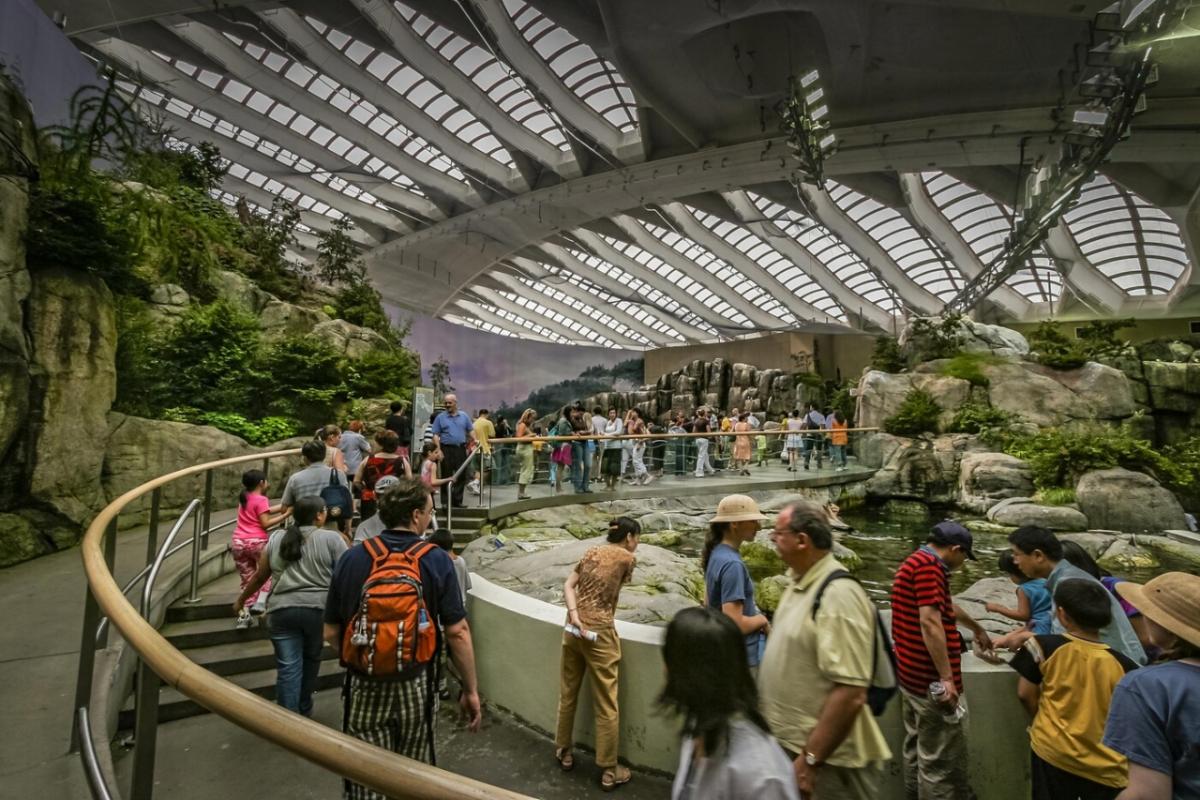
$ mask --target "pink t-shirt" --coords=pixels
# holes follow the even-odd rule
[[[428,488],[433,488],[433,481],[436,475],[437,463],[430,459],[426,459],[423,463],[421,469],[421,480]]]
[[[244,505],[239,506],[235,530],[233,536],[245,539],[268,539],[268,532],[260,525],[259,516],[263,513],[268,512],[270,505],[268,498],[261,494],[252,493],[248,495]]]

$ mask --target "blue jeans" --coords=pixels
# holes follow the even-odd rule
[[[267,613],[267,627],[274,648],[277,666],[276,701],[281,707],[311,717],[313,704],[312,695],[317,682],[323,644],[323,609],[316,607],[286,607]]]
[[[590,474],[590,459],[587,454],[587,442],[581,441],[571,442],[572,461],[571,466],[571,480],[576,492],[581,492],[588,489]]]
[[[838,445],[830,444],[830,457],[831,463],[839,464],[844,467],[847,466],[846,445]]]

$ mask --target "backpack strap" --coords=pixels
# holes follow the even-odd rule
[[[824,594],[828,586],[835,581],[841,579],[849,579],[857,581],[849,572],[843,569],[838,569],[829,574],[822,582],[817,589],[811,608],[811,618],[815,621],[817,614],[820,609]]]

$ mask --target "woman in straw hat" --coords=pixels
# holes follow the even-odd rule
[[[753,541],[765,518],[753,499],[745,495],[735,494],[722,499],[710,524],[701,558],[701,566],[705,574],[706,606],[730,616],[745,638],[748,662],[752,671],[757,669],[765,644],[765,637],[769,629],[769,622],[766,616],[760,613],[755,603],[753,580],[739,553],[741,544]]]
[[[1119,797],[1123,800],[1177,800],[1200,797],[1200,577],[1173,571],[1152,579],[1144,585],[1127,582],[1116,584],[1119,595],[1141,612],[1147,623],[1149,638],[1163,653],[1155,664],[1127,674],[1117,686],[1111,702],[1103,743],[1129,758],[1129,786]]]

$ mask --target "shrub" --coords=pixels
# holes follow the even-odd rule
[[[1030,436],[998,435],[995,439],[1005,452],[1022,459],[1030,465],[1034,482],[1039,489],[1072,488],[1083,474],[1091,471],[1121,467],[1150,474],[1161,482],[1176,485],[1188,482],[1191,477],[1186,468],[1177,465],[1147,442],[1132,435],[1128,430],[1095,425],[1068,428],[1049,428]]]
[[[370,351],[356,361],[347,362],[345,366],[345,378],[348,389],[353,394],[360,397],[372,397],[401,395],[417,382],[417,365],[411,353],[400,348],[388,349],[383,348]]]
[[[890,336],[876,337],[870,365],[872,369],[893,373],[901,372],[907,367],[897,340]]]
[[[381,296],[366,280],[356,280],[342,287],[337,294],[334,315],[353,324],[371,329],[381,334],[393,344],[400,345],[401,337],[382,308]]]
[[[938,420],[942,411],[928,392],[920,389],[912,389],[906,395],[896,414],[886,419],[883,424],[884,430],[891,434],[908,436],[937,431]]]
[[[1075,369],[1090,361],[1119,354],[1126,348],[1125,343],[1115,337],[1119,330],[1136,324],[1133,319],[1094,320],[1081,327],[1078,338],[1073,339],[1063,333],[1053,321],[1042,322],[1033,330],[1028,338],[1032,350],[1037,352],[1037,362],[1056,369]]]
[[[909,331],[908,346],[914,362],[920,362],[953,357],[958,354],[962,345],[963,334],[961,330],[962,314],[951,314],[936,319],[918,318],[913,321]]]
[[[960,407],[955,414],[950,427],[950,431],[972,434],[981,434],[995,428],[1005,428],[1018,419],[1017,415],[990,406],[977,403],[967,403]]]
[[[264,446],[297,434],[300,428],[296,420],[278,416],[268,417],[256,422],[236,413],[226,412],[206,412],[198,416],[194,421],[200,424],[209,425],[236,436],[255,446]]]
[[[1059,506],[1074,504],[1076,500],[1075,490],[1072,488],[1050,488],[1037,491],[1034,498],[1039,503],[1044,505]]]
[[[191,405],[204,410],[215,411],[250,408],[256,398],[260,377],[254,368],[259,348],[259,331],[256,319],[223,301],[206,306],[192,306],[174,327],[156,354],[165,374],[162,405]]]
[[[940,367],[939,373],[944,376],[962,379],[967,381],[973,386],[987,387],[990,381],[981,368],[985,366],[1004,362],[1003,358],[985,353],[959,353],[951,358],[948,362]]]

